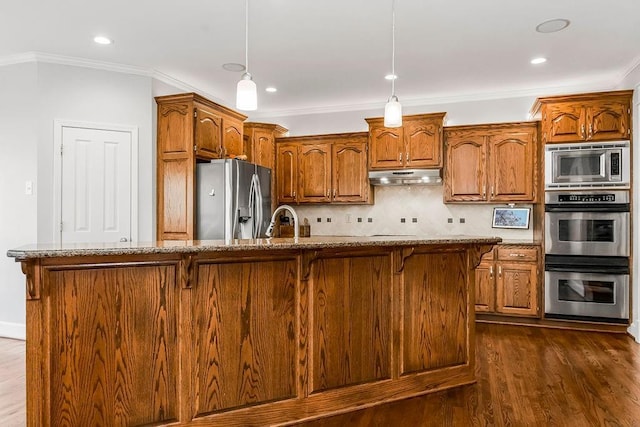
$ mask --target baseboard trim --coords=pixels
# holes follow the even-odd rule
[[[636,342],[640,343],[640,326],[637,320],[631,324],[627,330],[628,333],[632,336],[633,336],[636,341]]]
[[[26,324],[21,324],[8,322],[4,322],[0,321],[0,337],[22,340],[26,340]]]

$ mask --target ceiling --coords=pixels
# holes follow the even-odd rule
[[[437,99],[523,94],[548,95],[576,87],[611,88],[640,63],[640,0],[544,0],[528,1],[506,0],[396,0],[396,92],[401,102],[415,105]],[[112,0],[101,2],[82,0],[21,0],[4,3],[0,9],[0,58],[35,52],[134,66],[176,79],[229,106],[235,106],[235,86],[242,73],[223,70],[222,63],[244,63],[244,0]],[[250,0],[249,29],[249,69],[258,86],[258,115],[314,112],[382,106],[392,91],[390,82],[382,78],[391,71],[391,0]],[[572,24],[560,33],[544,34],[534,31],[537,24],[555,18],[567,18]],[[102,47],[91,40],[97,34],[108,35],[115,43]],[[537,56],[547,56],[548,63],[534,66],[528,61]],[[263,90],[272,84],[279,92],[269,94]]]

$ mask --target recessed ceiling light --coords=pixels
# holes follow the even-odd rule
[[[265,90],[266,92],[273,93],[277,92],[277,88],[273,87],[266,87]]]
[[[242,64],[236,63],[226,63],[222,65],[222,68],[227,71],[236,72],[240,72],[245,71],[246,67]]]
[[[385,76],[385,79],[388,80],[394,80],[398,78],[398,76],[393,74],[389,74]]]
[[[542,33],[551,33],[560,31],[568,27],[570,23],[570,21],[566,19],[553,19],[544,22],[536,26],[536,31]]]
[[[542,57],[539,57],[532,59],[530,62],[535,65],[544,63],[548,60],[546,58]]]
[[[97,36],[93,39],[95,43],[103,45],[108,45],[113,43],[113,41],[107,37],[103,36]]]

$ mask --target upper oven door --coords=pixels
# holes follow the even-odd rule
[[[546,145],[545,150],[545,185],[547,189],[584,188],[597,188],[608,187],[629,188],[629,144],[625,141],[610,143],[578,145],[570,144]]]
[[[545,212],[545,239],[546,253],[560,255],[614,256],[629,256],[629,212]]]

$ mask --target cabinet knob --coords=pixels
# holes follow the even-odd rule
[[[489,270],[490,278],[493,278],[494,271],[493,266],[490,266]]]
[[[410,163],[410,157],[408,151],[406,154],[406,162],[409,163]]]
[[[399,162],[402,162],[402,153],[399,153]]]
[[[334,200],[336,197],[337,191],[335,188],[333,191],[333,196]]]
[[[501,277],[502,273],[502,268],[500,265],[498,268],[498,276]]]
[[[525,255],[521,253],[510,253],[509,256],[512,257],[524,257]]]
[[[585,126],[583,123],[581,126],[581,135],[582,139],[585,139]]]
[[[589,124],[588,137],[589,139],[592,138],[593,134],[593,124],[591,123]]]

